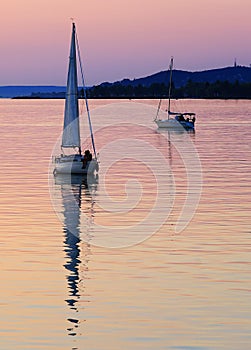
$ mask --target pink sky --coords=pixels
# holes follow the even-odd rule
[[[71,25],[70,17],[75,17],[87,84],[97,84],[104,81],[114,81],[126,78],[139,78],[168,68],[170,56],[174,56],[175,68],[192,71],[223,67],[233,65],[235,57],[238,64],[249,66],[251,62],[251,48],[250,44],[251,26],[250,18],[251,10],[251,0],[177,0],[173,1],[163,0],[38,0],[5,0],[1,5],[0,37],[1,47],[0,74],[0,85],[65,85]]]

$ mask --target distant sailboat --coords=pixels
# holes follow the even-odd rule
[[[161,104],[161,100],[160,100],[156,117],[154,120],[155,122],[158,126],[158,128],[166,128],[175,129],[183,127],[184,129],[189,130],[194,130],[195,118],[195,113],[188,112],[184,113],[174,112],[171,111],[171,93],[172,81],[173,61],[173,57],[171,57],[170,68],[169,93],[168,91],[168,103],[167,118],[163,119],[158,118],[158,116]]]
[[[69,63],[66,95],[64,117],[64,123],[61,148],[62,154],[54,158],[55,165],[54,169],[54,173],[91,174],[98,171],[99,166],[97,158],[89,110],[84,80],[82,65],[80,57],[80,52],[76,32],[75,23],[72,23],[72,34],[71,39]],[[78,58],[81,72],[85,102],[89,125],[93,154],[87,149],[82,156],[79,119],[78,88],[77,65],[77,51],[78,53]],[[71,154],[65,154],[69,149],[71,150]]]

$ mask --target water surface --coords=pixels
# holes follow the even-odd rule
[[[158,101],[111,101],[99,100],[90,102],[101,164],[99,179],[88,184],[80,179],[55,179],[49,176],[51,155],[62,128],[63,100],[0,100],[1,221],[0,254],[1,277],[0,302],[1,310],[0,349],[207,349],[249,349],[251,341],[251,261],[250,188],[251,156],[251,101],[216,101],[196,100],[176,101],[177,107],[197,112],[197,125],[195,134],[177,133],[158,133],[153,122]],[[192,218],[181,215],[187,197],[190,207],[198,204]],[[184,225],[185,229],[177,230],[177,221]]]

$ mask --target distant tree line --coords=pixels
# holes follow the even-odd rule
[[[171,97],[174,98],[211,99],[251,99],[251,83],[242,83],[237,80],[233,83],[226,81],[217,81],[213,83],[205,82],[196,82],[189,80],[184,86],[176,88],[173,83]],[[112,84],[102,84],[88,88],[86,90],[88,98],[125,98],[130,99],[152,98],[150,99],[159,98],[168,98],[169,85],[162,83],[153,83],[149,86],[145,86],[140,84],[134,86],[129,84],[127,85],[120,83],[116,83]],[[65,92],[54,92],[48,93],[36,92],[38,93],[33,93],[29,96],[19,96],[13,98],[49,98],[56,99],[65,98]],[[83,89],[79,89],[79,97],[84,98],[84,93]]]
[[[238,81],[231,83],[228,81],[217,81],[213,83],[205,82],[194,82],[190,79],[184,86],[177,88],[172,84],[172,98],[187,98],[210,99],[251,99],[251,83],[241,83]],[[149,86],[144,86],[140,84],[136,86],[130,85],[124,85],[120,83],[116,83],[112,84],[103,84],[89,88],[87,94],[89,98],[167,98],[169,86],[163,83],[154,83]],[[80,91],[81,96],[84,93]]]

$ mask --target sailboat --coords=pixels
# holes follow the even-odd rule
[[[80,51],[77,37],[75,24],[73,21],[72,28],[68,73],[64,115],[64,122],[61,147],[61,155],[55,157],[54,160],[55,165],[54,168],[54,174],[60,173],[75,174],[93,174],[98,171],[99,167],[95,145],[88,103],[80,54]],[[77,55],[78,58],[81,74],[86,108],[90,132],[93,154],[88,148],[82,155],[81,145],[79,111],[79,101],[77,65]]]
[[[155,122],[158,126],[158,128],[168,128],[175,129],[183,127],[184,129],[189,130],[194,130],[196,117],[195,119],[195,113],[187,112],[184,113],[174,112],[171,111],[171,95],[172,81],[173,61],[173,57],[171,57],[170,66],[170,78],[169,82],[168,103],[167,118],[163,119],[158,118],[159,111],[161,106],[161,99],[158,106],[157,114],[154,120]]]

